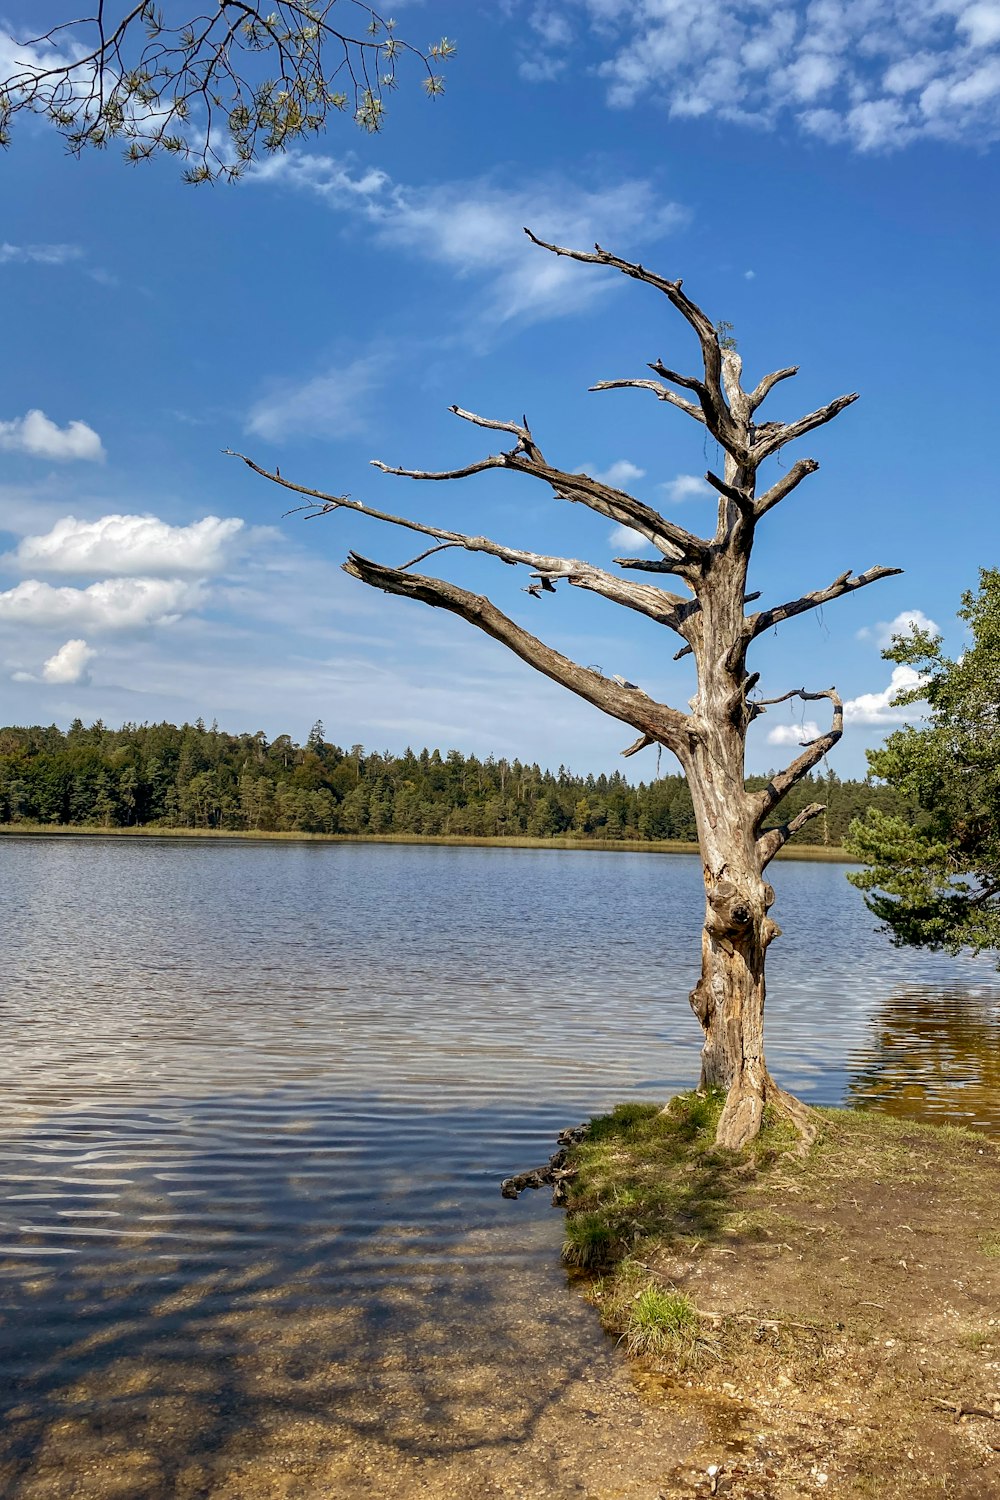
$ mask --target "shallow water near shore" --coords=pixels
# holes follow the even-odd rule
[[[0,1490],[11,1497],[229,1495],[587,1495],[613,1462],[612,1416],[643,1437],[645,1494],[673,1446],[695,1440],[707,1414],[645,1406],[559,1265],[562,1220],[538,1194],[512,1204],[498,1197],[499,1178],[547,1157],[556,1131],[626,1097],[664,1098],[697,1078],[698,1033],[685,999],[695,976],[700,910],[698,861],[688,856],[378,845],[12,839],[2,844],[4,1093],[0,1108]],[[860,1104],[1000,1134],[1000,980],[990,962],[897,951],[879,936],[839,865],[785,863],[774,872],[783,937],[769,955],[769,1060],[780,1081],[811,1102]]]

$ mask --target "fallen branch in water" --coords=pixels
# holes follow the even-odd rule
[[[558,1148],[546,1165],[505,1178],[500,1184],[500,1192],[505,1198],[516,1199],[527,1189],[537,1189],[549,1185],[553,1185],[552,1206],[563,1206],[566,1196],[565,1182],[575,1176],[575,1170],[567,1169],[566,1164],[570,1147],[580,1142],[588,1134],[589,1125],[585,1123],[562,1131],[557,1136]]]

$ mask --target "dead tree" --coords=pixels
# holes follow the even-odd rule
[[[739,356],[677,282],[597,248],[590,254],[545,243],[526,231],[540,249],[589,264],[613,268],[663,294],[699,338],[703,370],[686,376],[656,361],[649,366],[656,377],[601,381],[591,390],[641,389],[703,425],[725,453],[724,472],[705,476],[720,498],[714,536],[698,538],[623,491],[586,475],[564,471],[546,459],[526,421],[496,421],[453,406],[461,419],[514,436],[514,447],[455,470],[435,473],[376,464],[382,471],[420,481],[456,480],[498,468],[539,479],[559,499],[580,504],[641,534],[659,553],[657,560],[625,557],[613,560],[626,574],[671,575],[687,586],[688,596],[572,558],[544,555],[414,521],[302,486],[244,459],[256,472],[315,501],[314,516],[348,508],[428,538],[429,546],[401,567],[389,567],[352,552],[344,571],[371,586],[450,611],[500,641],[528,664],[640,733],[626,756],[656,743],[674,752],[689,781],[696,817],[706,896],[701,975],[689,999],[704,1033],[700,1086],[725,1088],[727,1096],[718,1131],[718,1144],[735,1150],[757,1135],[767,1103],[793,1120],[807,1137],[811,1132],[807,1110],[773,1081],[766,1067],[763,1034],[766,951],[780,930],[769,914],[775,896],[764,871],[779,849],[824,807],[812,803],[783,825],[766,826],[787,794],[842,737],[843,703],[833,687],[812,693],[800,687],[771,700],[751,697],[760,677],[745,665],[750,643],[774,625],[902,570],[884,567],[840,575],[829,585],[782,604],[747,612],[747,570],[758,523],[818,467],[814,459],[800,459],[758,496],[757,469],[787,444],[832,420],[857,397],[850,393],[792,422],[756,422],[756,412],[774,387],[797,373],[797,366],[777,370],[746,391]],[[530,569],[529,593],[553,592],[560,583],[594,592],[666,626],[685,642],[675,657],[693,656],[698,686],[687,713],[566,658],[509,618],[486,597],[410,569],[434,553],[456,547]],[[804,744],[799,755],[760,791],[745,788],[746,730],[768,705],[791,699],[830,700],[832,721],[827,732]]]

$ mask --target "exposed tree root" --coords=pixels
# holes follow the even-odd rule
[[[778,1085],[767,1073],[761,1086],[755,1086],[745,1078],[738,1079],[730,1088],[717,1130],[716,1144],[725,1149],[739,1151],[757,1137],[763,1124],[765,1107],[769,1107],[794,1125],[799,1137],[796,1154],[805,1156],[818,1135],[818,1121],[813,1111]]]

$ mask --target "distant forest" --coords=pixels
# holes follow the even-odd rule
[[[534,764],[424,749],[394,755],[332,745],[318,722],[302,746],[284,734],[269,742],[263,733],[234,735],[203,725],[126,725],[118,730],[75,720],[66,733],[56,727],[0,728],[0,823],[331,833],[352,835],[379,834],[564,837],[610,840],[694,840],[696,835],[691,800],[683,776],[674,773],[632,786],[621,773],[579,776],[562,767],[551,773]],[[825,801],[828,813],[810,822],[797,839],[805,843],[839,845],[851,820],[872,805],[906,814],[898,795],[885,786],[841,780],[831,773],[804,779],[782,804],[780,822],[811,801]],[[747,785],[762,787],[767,778],[755,776]]]

